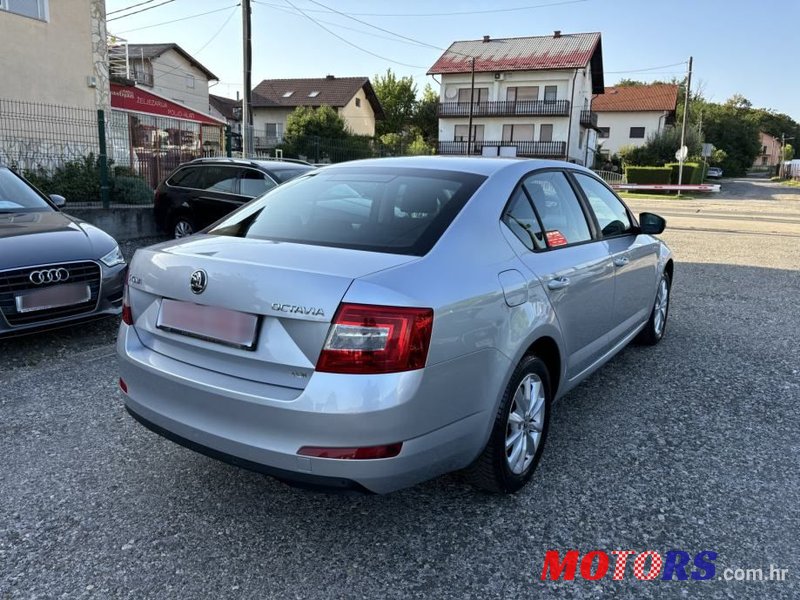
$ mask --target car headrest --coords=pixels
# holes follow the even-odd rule
[[[436,192],[428,189],[423,189],[419,190],[409,190],[399,202],[397,206],[402,211],[407,214],[418,213],[423,213],[431,216],[436,214],[439,209],[439,202]]]

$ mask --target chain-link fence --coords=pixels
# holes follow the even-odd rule
[[[200,157],[261,158],[289,158],[303,160],[313,164],[327,164],[367,158],[433,153],[433,148],[408,142],[399,135],[394,143],[388,144],[367,136],[328,138],[318,136],[258,137],[252,128],[244,128],[245,135],[228,127],[116,109],[109,111],[0,99],[0,163],[17,171],[44,193],[63,195],[70,206],[152,205],[153,191],[178,165]]]

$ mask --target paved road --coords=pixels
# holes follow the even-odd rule
[[[796,598],[800,596],[800,410],[800,276],[800,224],[770,223],[781,235],[766,235],[750,214],[735,220],[682,216],[684,225],[664,234],[678,258],[668,336],[655,348],[631,347],[567,397],[554,414],[548,445],[533,484],[512,498],[477,494],[454,475],[388,496],[358,497],[306,493],[202,457],[150,434],[125,415],[116,385],[112,322],[80,336],[73,332],[0,345],[0,598],[520,598],[559,595],[576,598],[621,597]],[[717,551],[717,577],[727,568],[789,568],[787,582],[641,582],[630,577],[624,581],[542,583],[539,579],[546,550],[583,550]],[[637,202],[637,208],[664,212],[664,201]],[[794,213],[791,202],[775,201],[776,213]]]

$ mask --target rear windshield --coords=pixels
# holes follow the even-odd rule
[[[301,167],[293,168],[272,169],[271,174],[279,183],[283,183],[313,169],[313,167],[299,166]]]
[[[210,230],[211,234],[340,247],[398,254],[423,255],[429,251],[486,177],[474,174],[424,169],[353,167],[316,171],[277,188],[233,214]]]

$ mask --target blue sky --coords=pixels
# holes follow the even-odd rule
[[[597,31],[602,33],[606,86],[624,77],[646,80],[665,79],[683,74],[688,56],[694,56],[694,80],[708,99],[722,102],[736,92],[745,95],[755,106],[776,109],[800,121],[800,75],[797,70],[795,31],[800,19],[800,0],[669,0],[438,0],[320,0],[322,4],[366,22],[361,24],[306,0],[253,0],[253,85],[266,78],[374,75],[390,67],[400,75],[413,75],[420,88],[431,79],[424,74],[442,52],[433,47],[445,48],[455,39],[477,39],[486,34],[496,37],[546,35],[559,28],[563,33]],[[236,0],[173,0],[159,7],[165,0],[150,0],[157,8],[109,22],[109,31],[133,42],[177,42],[222,80],[212,92],[233,97],[241,87],[241,14]],[[136,4],[144,0],[107,0],[108,13]],[[376,26],[428,45],[415,45],[368,26]],[[354,48],[316,24],[312,19],[346,40],[382,58]],[[469,12],[473,14],[434,16],[429,13]],[[128,13],[109,14],[109,20]],[[299,14],[290,4],[307,14]]]

